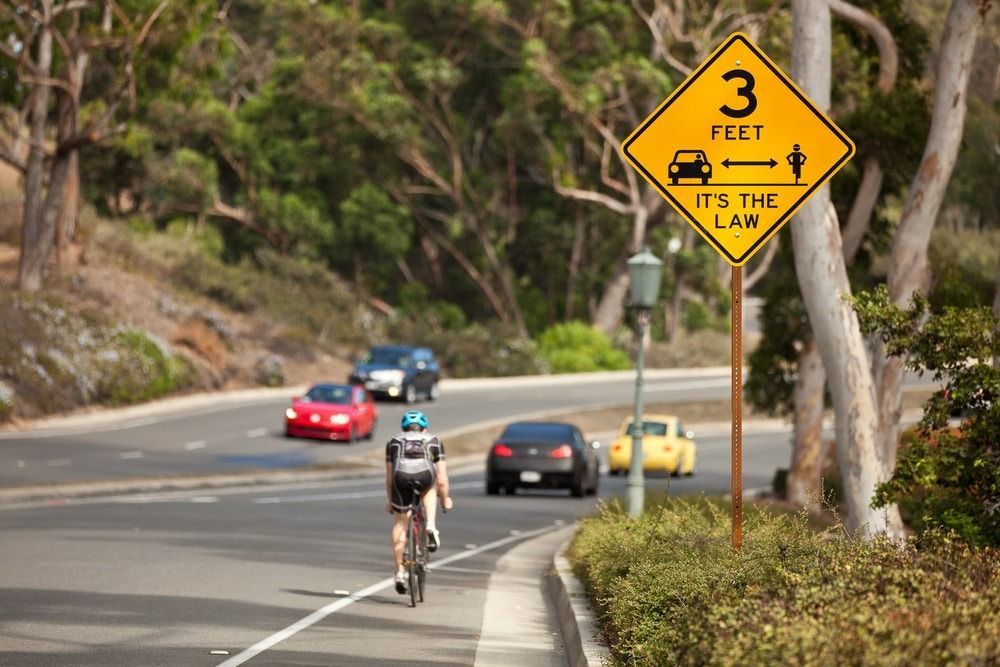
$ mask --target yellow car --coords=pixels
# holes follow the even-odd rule
[[[668,415],[652,414],[643,417],[643,471],[661,471],[676,476],[683,474],[689,476],[694,474],[696,459],[696,445],[693,439],[694,434],[683,429],[677,417]],[[629,416],[623,421],[616,438],[609,449],[609,466],[611,474],[628,473],[631,464],[632,442],[631,432],[633,417]]]

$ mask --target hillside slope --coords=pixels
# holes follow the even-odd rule
[[[79,266],[69,274],[51,276],[44,294],[27,296],[14,290],[19,249],[9,241],[0,244],[0,410],[0,421],[16,422],[93,405],[122,404],[178,392],[345,380],[360,343],[357,339],[335,341],[328,326],[323,340],[316,340],[311,331],[292,318],[278,319],[253,300],[261,296],[254,288],[274,289],[261,281],[276,277],[249,265],[220,276],[204,275],[204,279],[228,281],[246,296],[238,310],[223,301],[203,296],[191,279],[178,284],[175,273],[202,260],[201,269],[219,268],[200,253],[186,251],[196,238],[147,239],[104,221],[90,221],[89,238]],[[338,295],[347,320],[352,321],[355,313],[344,288]],[[283,276],[280,284],[294,291],[295,277]],[[290,298],[279,294],[272,297],[286,300],[289,311],[297,308]]]

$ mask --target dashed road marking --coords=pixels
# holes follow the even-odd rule
[[[60,458],[58,459],[50,459],[46,461],[46,465],[51,466],[67,466],[72,465],[72,459],[66,458]]]
[[[190,451],[205,448],[207,445],[206,441],[202,440],[197,440],[195,441],[188,442],[183,445],[184,450]]]
[[[261,437],[267,435],[268,431],[266,428],[256,428],[258,429],[253,429],[246,432],[247,437],[252,438]]]
[[[144,453],[140,451],[132,451],[128,452],[123,452],[119,455],[121,459],[129,460],[130,459],[139,459],[144,457]]]

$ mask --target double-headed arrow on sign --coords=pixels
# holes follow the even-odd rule
[[[728,168],[732,166],[767,166],[771,168],[775,167],[778,163],[772,158],[766,161],[737,161],[727,158],[720,163],[725,167]]]

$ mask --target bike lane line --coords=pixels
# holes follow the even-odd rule
[[[296,622],[260,641],[234,656],[221,663],[216,667],[236,667],[245,663],[283,641],[316,624],[328,616],[393,585],[395,580],[390,577],[379,581],[349,596],[320,608]],[[510,536],[470,549],[463,551],[433,562],[428,567],[432,570],[517,541],[524,540],[565,527],[560,523]]]

